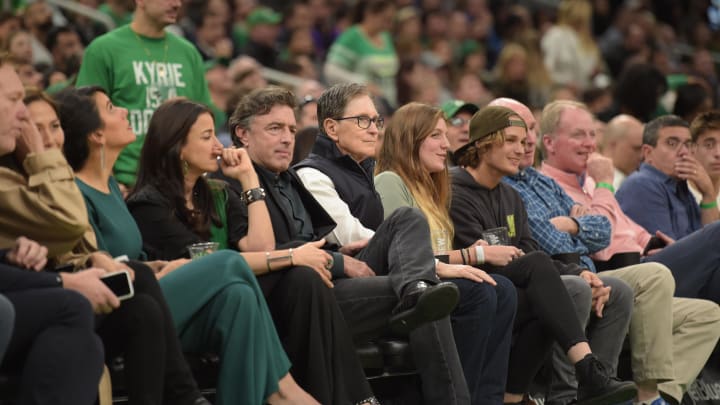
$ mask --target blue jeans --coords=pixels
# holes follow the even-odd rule
[[[460,301],[451,315],[451,320],[456,346],[471,396],[471,404],[502,404],[507,375],[513,325],[517,304],[517,297],[515,288],[511,281],[501,275],[493,275],[497,286],[461,278],[446,280],[453,282],[460,291]]]

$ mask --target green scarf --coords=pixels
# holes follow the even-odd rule
[[[223,183],[215,181],[209,181],[210,188],[212,193],[215,210],[221,222],[220,228],[211,222],[211,241],[219,243],[218,250],[227,249],[228,247],[228,240],[227,217],[226,207],[228,199],[227,191]]]

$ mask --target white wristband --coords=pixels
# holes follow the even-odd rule
[[[441,261],[437,258],[434,259],[435,263],[435,265],[436,267],[439,263]]]
[[[483,246],[479,245],[475,245],[476,259],[476,264],[482,264],[485,262],[484,251]]]

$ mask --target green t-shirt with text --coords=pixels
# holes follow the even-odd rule
[[[399,60],[394,47],[391,35],[387,32],[380,33],[383,44],[379,47],[372,43],[356,24],[342,33],[332,45],[328,52],[327,61],[344,69],[360,74],[365,77],[366,81],[371,82],[382,88],[385,96],[393,106],[397,106],[397,97],[395,80],[399,67]]]
[[[132,185],[135,181],[139,157],[150,119],[156,108],[166,100],[176,97],[183,97],[210,106],[211,101],[204,73],[204,66],[200,55],[194,46],[186,40],[171,33],[166,33],[164,38],[150,38],[137,35],[126,25],[99,37],[90,44],[85,52],[77,81],[77,86],[90,85],[97,85],[105,89],[113,103],[128,109],[128,119],[138,139],[124,149],[119,157],[115,166],[115,176],[120,183]]]

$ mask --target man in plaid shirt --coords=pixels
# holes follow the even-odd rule
[[[720,309],[710,301],[673,297],[674,281],[671,272],[662,263],[647,263],[602,272],[602,277],[610,276],[624,281],[632,287],[635,297],[629,333],[632,355],[633,376],[638,389],[636,403],[657,405],[680,403],[684,392],[697,375],[711,353],[720,334],[717,328],[720,323]],[[525,120],[528,127],[528,141],[519,174],[504,180],[519,192],[526,206],[532,234],[542,249],[551,254],[573,253],[581,255],[578,260],[592,269],[596,268],[588,255],[606,247],[609,242],[597,243],[606,235],[611,233],[611,225],[607,218],[602,222],[603,215],[591,215],[588,208],[573,201],[558,183],[533,168],[537,134],[536,121],[527,107],[512,99],[498,99],[490,103],[511,108]],[[568,104],[552,103],[545,107],[543,121],[557,118],[556,127],[576,136],[593,137],[592,116],[582,104]],[[559,149],[556,153],[571,153]]]

